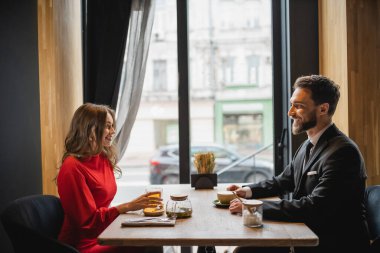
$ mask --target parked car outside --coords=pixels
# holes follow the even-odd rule
[[[178,145],[170,145],[168,146],[162,146],[150,160],[150,184],[175,184],[179,183],[179,152]],[[256,157],[257,158],[251,158],[233,167],[219,175],[218,176],[218,183],[252,183],[271,178],[273,175],[273,163],[267,160]],[[194,160],[193,155],[199,152],[213,152],[215,155],[215,173],[234,162],[242,158],[242,156],[233,151],[218,145],[195,145],[191,147],[191,155],[192,161]],[[191,173],[196,173],[195,167],[191,163]]]

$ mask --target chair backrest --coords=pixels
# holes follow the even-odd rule
[[[64,218],[64,212],[59,198],[51,195],[34,195],[17,199],[10,203],[7,207],[1,214],[1,221],[12,243],[14,249],[16,253],[27,252],[57,252],[78,253],[78,251],[74,248],[57,240]]]
[[[366,189],[365,196],[365,204],[367,213],[366,216],[371,238],[373,240],[379,237],[380,235],[380,185],[376,185],[372,186],[368,186]]]

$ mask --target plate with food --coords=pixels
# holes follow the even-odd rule
[[[144,208],[143,212],[145,216],[159,216],[163,215],[165,211],[164,208],[160,208],[158,209],[155,207],[147,207],[149,208]]]

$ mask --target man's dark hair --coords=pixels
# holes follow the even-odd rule
[[[311,92],[311,97],[315,104],[318,105],[325,103],[329,103],[329,109],[328,114],[333,115],[336,109],[336,107],[340,97],[340,90],[339,92],[340,87],[334,82],[328,78],[321,75],[312,75],[308,76],[304,76],[300,77],[295,81],[294,85],[294,89],[298,88],[309,89]]]

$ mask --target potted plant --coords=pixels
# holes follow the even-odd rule
[[[205,152],[207,153],[198,153],[194,154],[194,165],[198,173],[196,174],[191,174],[191,186],[196,188],[194,189],[213,189],[214,186],[217,186],[217,174],[214,173],[215,163],[215,157],[214,153],[210,152]]]

